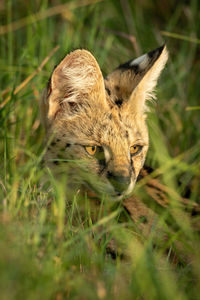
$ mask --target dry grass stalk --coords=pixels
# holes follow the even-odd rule
[[[80,1],[67,3],[67,4],[58,5],[47,9],[47,10],[36,13],[11,23],[7,25],[0,26],[0,35],[3,35],[7,33],[15,31],[28,25],[42,20],[56,15],[62,14],[67,11],[70,13],[70,10],[76,9],[76,8],[89,5],[103,1],[104,0],[82,0]]]
[[[21,84],[16,87],[13,93],[15,95],[25,87],[38,73],[42,70],[45,65],[49,60],[55,53],[59,48],[60,46],[56,45],[58,46],[54,47],[47,57],[44,59],[37,69],[24,80]],[[10,94],[0,105],[0,109],[2,109],[10,100],[11,98]]]

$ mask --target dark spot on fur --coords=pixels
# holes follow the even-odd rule
[[[196,208],[193,208],[191,214],[191,216],[195,217],[193,216],[198,216],[199,214],[200,213],[196,210],[194,209]]]
[[[52,162],[56,165],[59,165],[59,162],[55,160],[55,161]]]
[[[117,99],[115,102],[116,105],[120,108],[123,102],[123,100],[121,99]]]
[[[72,113],[75,113],[79,111],[79,105],[77,103],[73,102],[67,102],[69,106]]]
[[[128,138],[129,136],[128,131],[126,129],[125,137]]]
[[[74,102],[68,102],[69,106],[72,108],[76,107],[78,105]]]
[[[142,170],[140,170],[140,172],[137,178],[137,181],[139,181],[145,177],[143,173],[142,174]],[[132,162],[132,159],[131,160]],[[132,164],[131,163],[131,165],[132,165]]]
[[[148,223],[148,220],[146,216],[141,215],[139,218],[142,223],[144,224]]]
[[[112,114],[110,114],[109,117],[110,120],[112,120]]]
[[[99,169],[98,174],[100,175],[104,170],[106,167],[106,163],[105,159],[100,159],[99,161],[98,159]]]
[[[130,216],[131,216],[131,214],[127,207],[124,205],[123,207],[126,213]]]
[[[112,248],[108,246],[107,248],[106,246],[106,253],[109,257],[110,256],[111,259],[116,260],[118,257],[121,261],[122,260],[124,259],[124,255],[123,253],[119,253],[117,250],[113,249]]]
[[[133,173],[134,175],[135,173],[135,168],[134,170],[133,160],[131,156],[131,166]]]
[[[120,111],[119,114],[118,113],[120,121],[122,121],[122,117]]]
[[[51,148],[49,147],[46,149],[51,150]]]
[[[104,130],[107,128],[107,125],[103,124],[102,123],[101,129]]]
[[[107,93],[110,97],[111,93],[110,89],[106,88],[105,88],[107,92]]]
[[[152,167],[148,166],[145,164],[143,168],[147,173],[147,175],[152,173],[154,170]]]
[[[148,182],[147,184],[149,187],[153,187],[154,188],[154,192],[158,194],[160,197],[160,191],[162,194],[163,191],[160,187],[156,186],[153,184]]]
[[[51,145],[51,146],[55,146],[56,144],[56,142],[52,142]]]
[[[67,142],[65,148],[71,147],[70,146],[70,144],[68,143]]]
[[[110,101],[109,100],[108,104],[111,110],[112,110],[114,106],[112,102]]]
[[[55,140],[58,142],[60,142],[60,139]]]
[[[120,88],[117,84],[115,87],[116,91],[119,91],[120,89]]]

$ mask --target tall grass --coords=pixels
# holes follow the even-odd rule
[[[0,80],[1,84],[0,115],[0,299],[148,299],[198,299],[200,292],[200,258],[199,217],[194,207],[195,203],[200,204],[200,121],[199,113],[200,81],[199,72],[200,62],[199,55],[200,9],[198,0],[176,2],[172,1],[133,1],[129,0],[117,1],[71,1],[41,0],[35,1],[7,0],[0,3],[0,14],[2,22],[0,29]],[[89,49],[97,59],[105,75],[118,65],[123,62],[163,44],[165,40],[171,57],[159,83],[157,91],[158,100],[156,105],[151,105],[151,112],[148,117],[150,136],[150,148],[146,163],[154,169],[149,178],[160,176],[160,181],[166,188],[166,194],[170,204],[165,209],[153,202],[146,185],[146,177],[138,183],[134,193],[149,207],[160,214],[147,239],[140,229],[139,224],[134,224],[121,205],[110,203],[105,197],[99,206],[96,217],[93,216],[93,208],[86,196],[72,193],[70,204],[66,200],[66,189],[64,181],[57,182],[51,173],[41,164],[44,153],[44,132],[39,120],[38,102],[42,90],[46,84],[53,68],[67,52],[79,47]],[[106,248],[114,238],[117,244],[117,253],[106,254]],[[161,228],[168,235],[168,239],[163,239],[163,233],[155,228]],[[187,198],[186,204],[179,206],[181,198]],[[46,185],[42,185],[44,178],[48,179]],[[174,248],[177,255],[172,260]]]

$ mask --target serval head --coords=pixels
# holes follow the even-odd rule
[[[77,180],[77,173],[81,174],[78,180],[98,193],[106,193],[116,198],[120,198],[129,195],[133,189],[138,175],[144,163],[149,143],[146,122],[146,101],[153,97],[153,92],[160,74],[165,65],[168,56],[166,47],[162,46],[146,54],[122,64],[104,79],[99,66],[92,54],[85,50],[76,50],[67,55],[54,70],[41,102],[41,110],[42,120],[46,130],[46,137],[49,144],[46,156],[46,162],[55,172],[60,168],[68,173],[68,183],[71,184]],[[97,184],[95,178],[102,178]]]

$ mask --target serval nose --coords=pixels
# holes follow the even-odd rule
[[[123,192],[127,190],[131,182],[131,180],[130,176],[126,176],[122,174],[124,173],[118,172],[116,173],[108,171],[107,173],[107,177],[110,182],[114,188],[115,190],[118,194],[122,194]]]

